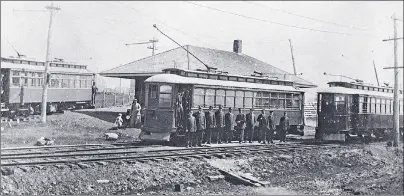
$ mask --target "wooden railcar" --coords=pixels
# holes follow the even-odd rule
[[[40,113],[40,106],[42,99],[42,91],[45,63],[36,61],[10,58],[1,58],[1,77],[2,92],[1,96],[2,110],[2,115],[28,115],[28,113]],[[70,108],[85,108],[91,105],[92,84],[94,80],[94,73],[87,70],[85,65],[78,65],[61,62],[51,62],[49,69],[49,84],[47,100],[47,111],[52,112],[59,111]],[[33,109],[33,111],[28,110]]]
[[[352,135],[369,138],[373,136],[379,138],[386,137],[393,130],[393,89],[389,87],[378,87],[359,83],[337,82],[330,82],[328,88],[319,91],[317,97],[318,103],[317,107],[318,119],[318,125],[316,129],[316,138],[326,140],[335,140],[344,141]],[[403,128],[403,96],[401,91],[399,96],[399,109],[400,127],[401,133]]]
[[[252,107],[256,116],[260,115],[261,109],[266,109],[266,116],[269,110],[274,110],[275,120],[278,125],[283,112],[287,112],[290,119],[291,128],[289,133],[302,134],[305,123],[304,120],[304,92],[293,86],[293,83],[289,81],[277,81],[277,84],[270,84],[270,80],[255,84],[254,80],[248,80],[248,77],[241,76],[230,76],[226,75],[222,78],[209,79],[208,76],[201,78],[186,76],[182,76],[175,72],[167,72],[170,74],[159,74],[148,78],[145,82],[146,87],[145,120],[140,137],[141,140],[146,141],[150,140],[155,141],[178,142],[184,135],[181,119],[185,119],[185,113],[190,110],[197,110],[198,106],[202,106],[205,113],[211,105],[214,107],[214,112],[218,110],[219,105],[223,105],[223,111],[226,113],[229,107],[233,108],[236,117],[238,108],[242,108],[242,113],[248,113]],[[231,77],[235,77],[231,80],[227,80]]]

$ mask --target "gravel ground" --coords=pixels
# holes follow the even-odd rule
[[[335,195],[370,194],[403,194],[403,170],[402,151],[397,152],[392,149],[388,149],[381,144],[373,144],[371,145],[358,145],[338,150],[315,150],[297,154],[288,154],[273,156],[257,156],[240,159],[227,159],[193,160],[182,162],[139,163],[127,164],[123,162],[116,162],[105,165],[89,164],[88,168],[81,169],[77,165],[70,167],[66,166],[61,169],[55,167],[33,168],[27,171],[15,169],[13,175],[1,176],[1,188],[2,194],[72,194],[76,195],[113,194],[149,194],[168,195],[201,194],[244,194],[248,195],[259,194],[331,194]],[[253,187],[232,184],[224,180],[210,182],[207,177],[219,174],[218,168],[239,173],[249,173],[260,180],[269,182],[269,187]],[[174,192],[174,184],[182,184],[183,192]],[[97,180],[108,180],[108,183],[98,183]]]

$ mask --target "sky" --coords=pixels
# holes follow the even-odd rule
[[[190,45],[232,51],[233,39],[243,39],[243,53],[282,69],[293,73],[293,67],[290,47],[288,39],[291,39],[297,72],[303,74],[301,77],[314,83],[321,87],[326,87],[328,81],[341,79],[339,77],[325,76],[324,72],[360,79],[370,83],[377,84],[373,66],[374,61],[381,82],[387,82],[393,85],[393,70],[382,69],[394,65],[393,42],[385,42],[381,40],[393,37],[393,21],[391,17],[394,13],[402,21],[397,21],[398,37],[403,37],[403,1],[267,1],[254,1],[253,3],[244,1],[199,1],[195,2],[175,1],[153,2],[139,1],[74,1],[70,2],[57,1],[53,4],[61,9],[55,13],[53,20],[50,53],[52,58],[62,58],[69,62],[87,64],[90,70],[99,72],[113,68],[151,55],[151,50],[147,49],[147,45],[136,45],[126,46],[127,43],[148,41],[154,37],[159,40],[157,54],[178,46],[151,27],[155,24],[165,33],[183,45]],[[50,2],[1,1],[1,57],[16,56],[12,44],[20,53],[37,60],[45,61],[47,33],[49,22],[49,12],[45,11]],[[403,41],[398,40],[398,66],[403,66]],[[108,88],[119,86],[119,80],[107,79]],[[398,81],[403,82],[403,70]],[[129,82],[124,80],[123,85],[128,86]]]

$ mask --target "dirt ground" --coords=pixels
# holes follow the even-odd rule
[[[48,115],[46,125],[42,124],[38,120],[30,122],[22,122],[18,124],[12,124],[12,128],[5,125],[1,125],[6,128],[1,133],[1,147],[29,146],[33,146],[40,137],[46,137],[55,140],[55,145],[80,144],[111,143],[114,141],[106,141],[104,137],[104,133],[111,132],[122,134],[118,142],[134,141],[138,140],[138,136],[141,130],[132,128],[123,130],[108,130],[113,127],[113,123],[119,113],[126,113],[127,107],[115,107],[113,108],[103,108],[91,110],[65,111],[65,114],[56,114]]]
[[[1,194],[27,194],[31,195],[44,194],[71,194],[78,195],[111,194],[147,194],[170,195],[214,194],[245,195],[263,194],[270,195],[301,194],[341,195],[364,194],[372,195],[376,194],[403,195],[403,150],[397,151],[380,144],[356,145],[348,148],[340,149],[305,151],[307,152],[296,154],[287,154],[272,156],[253,156],[236,159],[191,160],[182,162],[136,163],[128,164],[124,162],[116,162],[103,165],[90,164],[89,168],[82,169],[75,165],[67,166],[61,169],[54,167],[32,168],[27,171],[15,168],[13,175],[1,176]],[[260,180],[270,182],[267,187],[254,187],[236,184],[223,179],[211,182],[207,177],[221,174],[217,168],[240,174],[248,174]],[[182,192],[175,192],[174,187],[177,183],[182,186]],[[101,183],[96,180],[107,180]]]
[[[234,159],[191,160],[185,162],[135,163],[115,162],[105,165],[89,164],[90,167],[82,169],[76,165],[65,165],[62,169],[51,166],[42,168],[30,168],[26,171],[19,168],[14,168],[14,175],[1,175],[1,193],[10,195],[21,194],[35,195],[40,194],[63,194],[84,195],[107,194],[147,194],[170,195],[210,194],[267,195],[312,194],[331,195],[376,194],[403,195],[403,150],[396,151],[392,148],[386,148],[384,143],[374,143],[370,145],[351,145],[343,149],[306,151],[298,154],[288,154],[272,156],[250,156]],[[120,132],[122,137],[117,142],[130,141],[136,141],[139,133],[139,129],[113,130],[107,130],[113,126],[113,122],[118,113],[126,111],[127,107],[117,107],[91,110],[68,111],[63,114],[48,115],[48,125],[43,125],[38,122],[25,122],[4,130],[1,134],[1,147],[26,146],[33,146],[36,140],[42,136],[55,139],[55,145],[70,144],[101,143],[111,143],[116,141],[105,141],[104,132]],[[207,176],[220,175],[218,168],[240,174],[248,174],[260,180],[269,182],[269,186],[263,187],[253,187],[235,184],[226,180],[209,181]],[[182,192],[175,192],[173,187],[177,184],[182,184]],[[307,129],[307,138],[314,134]],[[108,180],[103,182],[98,180]]]

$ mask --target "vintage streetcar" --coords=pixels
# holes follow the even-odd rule
[[[23,115],[26,116],[32,113],[40,113],[42,97],[43,80],[45,67],[45,63],[38,61],[14,58],[1,58],[1,83],[2,87],[1,98],[1,111],[3,116],[11,117]],[[88,70],[85,65],[79,65],[63,62],[51,62],[49,68],[49,84],[47,100],[47,112],[56,112],[71,108],[91,108],[91,99],[92,92],[91,88],[94,80],[94,74]]]
[[[290,119],[290,128],[289,133],[303,135],[303,131],[305,123],[304,118],[304,92],[295,86],[293,82],[289,81],[249,76],[231,75],[220,73],[214,73],[199,71],[194,71],[172,68],[166,69],[164,74],[159,74],[148,78],[145,82],[146,87],[145,120],[140,136],[141,141],[160,141],[171,142],[174,144],[180,144],[185,134],[181,125],[187,111],[192,110],[196,111],[199,105],[203,107],[204,112],[208,111],[209,106],[214,106],[214,112],[218,110],[219,105],[223,105],[223,111],[227,112],[229,107],[233,107],[235,116],[238,108],[242,108],[242,113],[248,113],[251,107],[257,117],[263,108],[267,110],[266,116],[269,110],[274,111],[276,124],[278,124],[283,112],[287,112]],[[212,134],[213,139],[217,133]]]
[[[329,87],[325,89],[318,91],[317,97],[318,103],[317,107],[318,119],[315,137],[321,140],[328,140],[345,141],[354,135],[364,139],[367,143],[372,138],[384,138],[389,137],[393,128],[393,89],[390,87],[383,87],[368,85],[361,82],[329,82]],[[403,127],[403,95],[401,90],[399,96],[399,108],[400,128],[401,134]]]

